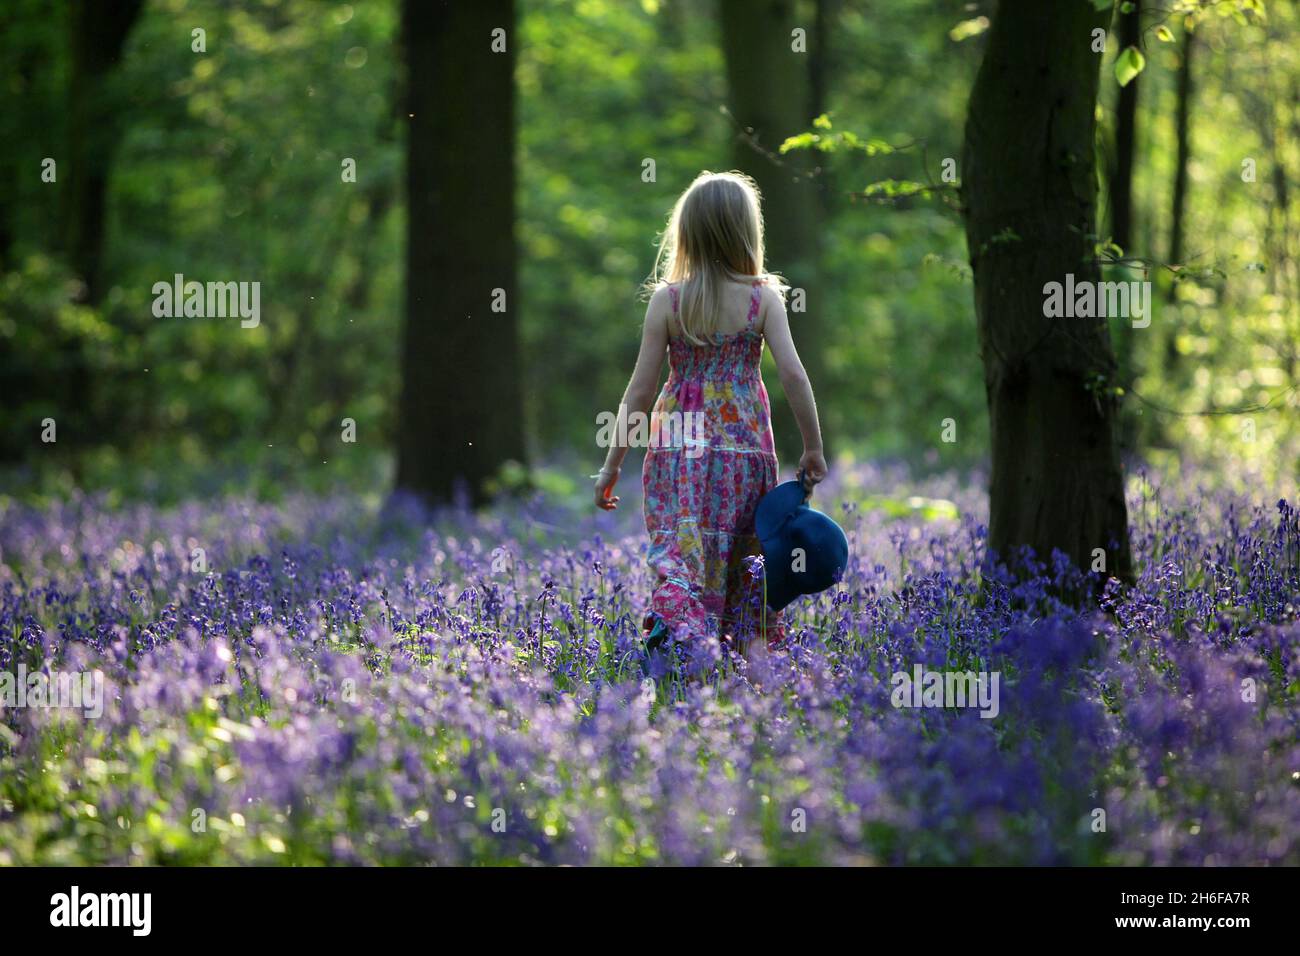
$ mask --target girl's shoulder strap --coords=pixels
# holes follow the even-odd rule
[[[669,292],[672,306],[673,314],[677,315],[678,311],[679,293],[675,285],[669,283],[667,287]]]
[[[752,290],[749,308],[746,323],[746,329],[752,329],[761,307],[761,298],[762,280],[757,280],[752,283]]]

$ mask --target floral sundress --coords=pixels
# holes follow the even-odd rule
[[[769,644],[784,636],[779,614],[762,609],[762,579],[751,574],[744,559],[762,553],[755,531],[755,511],[760,498],[776,484],[778,465],[773,443],[769,399],[760,371],[764,337],[754,326],[760,308],[761,280],[753,283],[745,329],[733,334],[715,333],[709,344],[695,345],[680,336],[669,337],[670,374],[653,408],[650,444],[643,465],[644,517],[650,540],[648,560],[658,579],[651,598],[647,625],[658,616],[675,641],[748,637],[764,624]],[[674,317],[679,312],[679,289],[669,284]],[[694,427],[684,426],[685,419],[672,413],[692,413]]]

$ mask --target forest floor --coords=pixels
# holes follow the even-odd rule
[[[1300,527],[1294,505],[1192,481],[1133,478],[1130,506],[1138,582],[1081,611],[1053,598],[1072,572],[1054,566],[1021,583],[980,577],[984,498],[978,482],[913,478],[900,469],[865,464],[838,470],[815,499],[849,531],[852,561],[842,586],[792,606],[790,642],[755,665],[712,651],[703,675],[643,681],[638,621],[650,584],[634,488],[613,517],[545,493],[478,512],[375,503],[351,494],[200,500],[165,508],[77,496],[40,505],[0,505],[0,675],[0,799],[0,863],[898,863],[1243,864],[1300,862],[1299,660]],[[968,675],[973,700],[939,696],[924,674]]]

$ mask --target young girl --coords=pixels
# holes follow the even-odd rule
[[[645,523],[650,537],[649,561],[658,578],[645,623],[651,644],[662,638],[685,642],[712,640],[735,641],[743,651],[760,620],[768,631],[754,646],[763,649],[783,637],[779,614],[761,610],[762,582],[749,576],[744,558],[762,553],[753,525],[758,500],[777,483],[778,467],[771,430],[769,401],[759,367],[766,340],[803,438],[804,451],[799,464],[813,484],[828,473],[811,385],[791,339],[781,277],[764,272],[763,225],[755,182],[741,173],[701,173],[675,204],[656,259],[639,356],[622,401],[628,413],[645,413],[653,399],[666,350],[671,372],[653,408],[650,442],[643,469]],[[619,499],[613,492],[628,447],[614,443],[595,481],[595,503],[604,510],[616,509]],[[695,415],[693,427],[658,428],[673,413]]]

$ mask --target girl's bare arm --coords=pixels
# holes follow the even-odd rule
[[[814,483],[825,478],[827,468],[824,460],[821,431],[811,383],[793,342],[787,312],[779,294],[764,292],[764,336],[775,361],[781,382],[801,433],[804,449],[800,464]]]
[[[661,288],[654,293],[647,306],[640,349],[634,370],[621,401],[629,414],[634,412],[647,413],[654,400],[668,343],[668,318],[672,311],[667,288]],[[597,505],[607,510],[614,508],[619,499],[610,495],[629,447],[614,443],[609,447],[604,465],[596,481],[595,493]]]

